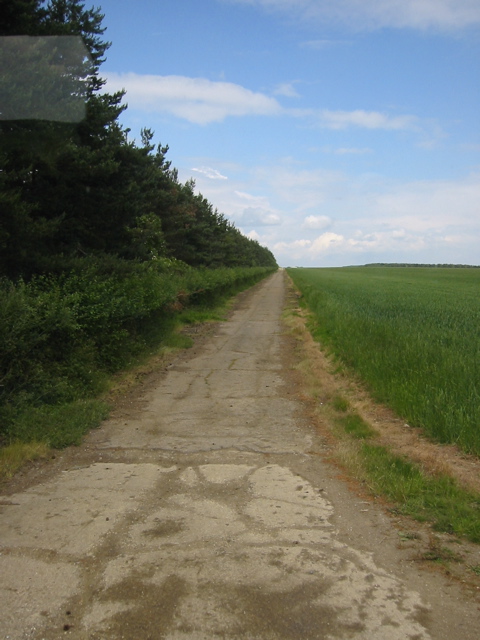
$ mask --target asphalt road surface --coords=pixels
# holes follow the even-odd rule
[[[93,640],[311,639],[400,640],[478,640],[480,629],[479,605],[467,597],[462,586],[411,561],[398,548],[398,532],[381,508],[356,496],[325,458],[323,440],[309,420],[289,369],[293,352],[280,318],[285,294],[284,274],[280,271],[241,296],[231,319],[216,326],[213,334],[173,360],[168,369],[92,434],[78,451],[66,452],[25,481],[23,490],[7,488],[0,500],[0,639]]]

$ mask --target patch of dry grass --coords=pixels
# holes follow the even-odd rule
[[[49,448],[45,443],[39,442],[22,443],[17,442],[0,449],[0,481],[7,480],[13,477],[16,472],[25,464],[32,461],[48,457],[49,453]]]

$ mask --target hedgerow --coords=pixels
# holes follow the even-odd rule
[[[89,399],[103,390],[109,375],[127,365],[139,353],[160,343],[174,327],[178,313],[190,305],[210,305],[227,295],[231,295],[264,277],[273,270],[267,267],[210,269],[194,269],[176,260],[162,259],[148,263],[129,264],[127,268],[104,272],[95,265],[87,266],[84,270],[56,276],[38,276],[29,282],[0,280],[0,334],[2,338],[0,349],[0,442],[7,443],[20,438],[25,441],[34,431],[36,440],[39,434],[37,427],[25,428],[25,415],[43,416],[51,416],[52,412],[48,407],[59,407]],[[52,433],[59,430],[52,427]]]

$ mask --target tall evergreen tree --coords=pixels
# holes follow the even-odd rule
[[[123,93],[111,95],[97,93],[104,83],[97,73],[109,44],[103,41],[102,14],[96,9],[87,10],[79,0],[52,0],[46,5],[35,1],[15,0],[9,4],[8,18],[1,26],[0,35],[57,36],[80,36],[89,51],[90,59],[80,60],[70,74],[76,74],[85,88],[86,117],[79,125],[29,119],[10,119],[0,121],[1,206],[3,210],[0,222],[1,266],[8,275],[29,275],[37,270],[48,270],[48,258],[53,254],[86,251],[98,245],[101,232],[105,235],[105,220],[109,218],[102,209],[102,200],[106,199],[109,183],[121,163],[116,157],[125,141],[125,134],[116,120],[124,108],[121,104]],[[112,223],[119,219],[124,227],[126,221],[120,216],[114,216]],[[95,218],[104,223],[96,230]]]
[[[67,64],[66,74],[74,93],[79,85],[85,101],[85,117],[79,122],[66,122],[10,117],[0,121],[0,275],[16,278],[67,268],[81,257],[110,254],[121,260],[149,260],[167,255],[195,266],[275,265],[274,258],[268,251],[246,238],[201,196],[195,194],[193,181],[181,184],[166,158],[168,147],[153,144],[153,132],[143,129],[140,145],[128,140],[128,132],[119,124],[119,116],[126,107],[122,103],[124,92],[106,93],[99,71],[109,44],[103,39],[102,14],[98,8],[86,9],[81,0],[0,0],[4,20],[0,24],[0,36],[80,37],[90,55]],[[56,60],[47,57],[42,62],[46,74],[50,73],[49,63]],[[49,55],[62,56],[54,46]]]

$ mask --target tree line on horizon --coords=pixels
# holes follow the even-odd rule
[[[480,268],[480,266],[476,265],[462,264],[438,263],[437,264],[431,263],[370,263],[363,265],[366,267],[403,267],[426,268]]]
[[[13,280],[78,270],[85,259],[111,268],[160,259],[173,259],[197,268],[277,266],[273,254],[254,240],[247,238],[200,194],[196,194],[194,180],[180,183],[176,170],[166,158],[169,146],[153,143],[153,132],[147,128],[142,130],[140,143],[129,139],[129,130],[119,123],[119,117],[127,107],[122,102],[125,92],[107,93],[101,91],[105,82],[98,74],[110,43],[103,40],[102,14],[99,8],[86,9],[81,0],[2,0],[1,36],[81,36],[90,58],[66,67],[72,83],[83,95],[86,116],[78,122],[7,118],[0,112],[0,276]],[[6,96],[17,90],[16,104],[40,99],[42,87],[19,85],[7,74],[0,78],[0,94]],[[61,53],[54,47],[41,53],[46,82]],[[7,48],[0,46],[4,69],[8,65]]]

